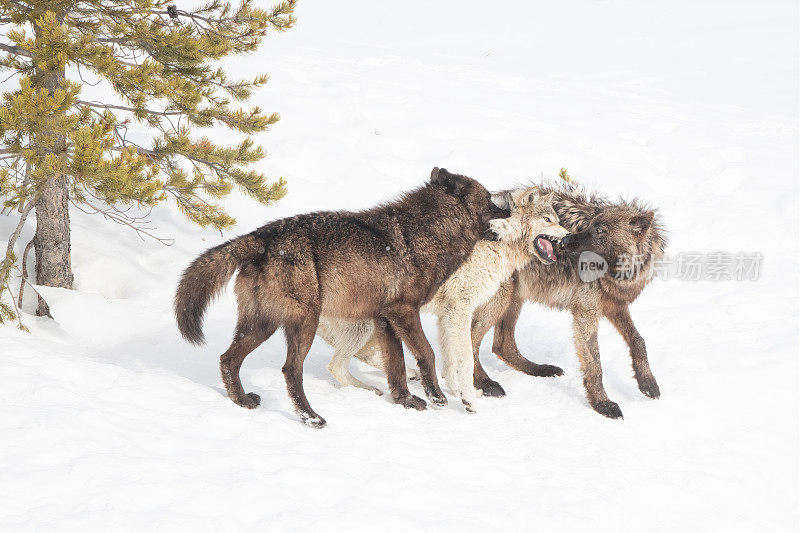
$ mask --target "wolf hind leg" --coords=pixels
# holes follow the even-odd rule
[[[660,397],[660,390],[656,380],[652,373],[649,364],[645,342],[633,323],[628,306],[612,308],[605,313],[607,317],[621,335],[629,347],[635,377],[638,387],[643,394],[650,398],[656,399]]]
[[[359,360],[372,367],[385,373],[384,357],[382,353],[380,344],[376,336],[373,336],[355,355]],[[412,380],[419,380],[421,376],[417,368],[406,368],[407,379]]]
[[[245,357],[271,336],[280,325],[273,323],[247,321],[247,318],[240,317],[233,340],[227,351],[220,356],[220,369],[222,379],[229,397],[236,404],[249,409],[255,409],[260,403],[260,397],[254,393],[245,393],[240,378],[240,369]]]
[[[314,339],[319,321],[319,314],[309,313],[296,320],[284,325],[287,344],[287,358],[282,370],[287,386],[288,393],[294,405],[295,411],[303,423],[310,427],[321,428],[326,425],[326,421],[311,408],[304,391],[303,382],[303,364]]]
[[[370,341],[374,333],[374,327],[371,321],[350,321],[327,319],[321,319],[317,332],[324,340],[334,348],[334,353],[332,359],[327,368],[336,381],[343,387],[352,386],[372,391],[381,396],[383,391],[364,383],[353,376],[349,369],[350,360],[364,345]]]
[[[371,391],[380,396],[384,392],[375,387],[362,382],[351,373],[348,367],[352,354],[336,351],[331,361],[327,367],[329,371],[336,381],[343,387],[352,386]]]

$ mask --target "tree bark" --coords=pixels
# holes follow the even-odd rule
[[[36,265],[36,283],[40,285],[72,289],[74,277],[71,266],[71,253],[68,180],[66,175],[53,175],[47,177],[43,184],[38,187],[35,207],[37,226],[34,242]],[[37,133],[33,141],[34,149],[40,157],[48,153],[53,153],[65,157],[66,140],[64,135],[53,131],[42,131]],[[65,71],[42,71],[37,69],[35,76],[35,85],[39,88],[47,89],[51,94],[60,86],[65,77]],[[39,296],[36,314],[40,316],[51,316],[47,303]]]
[[[71,267],[71,250],[67,176],[59,176],[51,179],[40,189],[36,204],[36,216],[37,226],[34,242],[36,265],[36,283],[40,285],[71,289],[74,278]],[[36,315],[50,316],[49,307],[40,296]]]

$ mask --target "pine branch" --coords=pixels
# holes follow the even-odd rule
[[[112,206],[105,209],[98,207],[88,202],[83,202],[83,204],[89,207],[91,211],[85,209],[80,205],[75,202],[72,202],[73,207],[86,214],[99,214],[112,222],[132,228],[143,241],[143,235],[151,238],[166,246],[171,246],[176,240],[156,236],[150,231],[156,228],[141,226],[149,222],[143,217],[133,217],[126,215],[124,211],[117,209]]]
[[[177,116],[185,114],[183,111],[159,111],[141,108],[136,108],[118,105],[108,104],[104,104],[97,102],[92,102],[81,100],[76,100],[76,105],[83,105],[95,108],[104,109],[110,109],[126,111],[136,113],[144,112],[151,115],[166,116]]]
[[[27,260],[30,250],[34,244],[34,240],[35,239],[31,238],[25,247],[23,253],[22,257],[21,270],[21,278],[19,291],[18,296],[18,307],[22,308],[23,304],[24,288],[26,284],[28,279],[27,268]]]
[[[30,58],[34,57],[31,52],[19,46],[11,45],[0,43],[0,50],[8,52],[15,55],[19,55]]]

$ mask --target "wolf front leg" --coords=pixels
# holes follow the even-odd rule
[[[467,412],[474,413],[473,403],[476,396],[476,391],[473,385],[473,374],[474,368],[471,335],[472,309],[446,305],[439,313],[438,327],[444,367],[444,375],[446,383],[453,393],[461,399]]]
[[[478,315],[479,310],[473,319],[472,330],[473,367],[473,384],[476,390],[481,390],[484,396],[493,397],[502,397],[506,394],[503,388],[498,382],[491,379],[483,367],[480,360],[480,347],[482,340],[488,331],[493,326],[493,322],[491,323],[481,321],[486,315]]]
[[[602,369],[600,361],[599,347],[597,339],[599,312],[598,306],[589,303],[573,305],[571,310],[573,317],[573,333],[576,350],[580,360],[586,394],[590,404],[595,411],[609,418],[622,418],[622,413],[617,403],[609,399],[602,383]]]
[[[398,337],[409,347],[417,362],[423,387],[428,398],[434,405],[443,406],[447,404],[447,400],[439,386],[435,370],[435,354],[424,333],[419,316],[419,308],[408,304],[398,302],[385,310],[383,317],[387,320]],[[404,370],[403,379],[407,378]]]
[[[640,391],[647,396],[654,399],[660,397],[660,389],[650,369],[645,342],[634,325],[627,305],[614,305],[606,308],[605,313],[607,317],[624,339],[629,348],[635,377]]]
[[[384,318],[378,318],[376,322],[375,337],[380,347],[383,360],[383,367],[386,372],[393,402],[402,405],[406,408],[411,408],[419,410],[426,410],[426,404],[424,400],[411,394],[407,385],[402,343],[389,321]]]
[[[560,376],[564,373],[561,368],[553,365],[535,363],[525,358],[519,351],[515,338],[515,328],[522,308],[523,302],[519,295],[515,293],[501,318],[495,325],[494,339],[492,350],[498,357],[512,368],[531,376],[546,377]]]

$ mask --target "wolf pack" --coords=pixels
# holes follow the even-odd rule
[[[303,387],[303,363],[317,334],[335,349],[328,368],[338,384],[384,392],[357,379],[348,368],[353,356],[386,374],[391,401],[410,409],[426,410],[427,402],[409,392],[408,379],[418,379],[429,402],[444,407],[448,401],[439,384],[434,351],[422,327],[420,312],[433,313],[438,321],[441,373],[449,393],[462,402],[466,412],[475,412],[478,396],[503,397],[505,389],[488,375],[478,358],[481,341],[494,328],[492,352],[510,367],[531,376],[550,377],[564,374],[557,366],[534,363],[521,354],[514,337],[522,306],[529,301],[572,313],[573,341],[580,363],[587,399],[594,410],[609,418],[622,418],[622,411],[604,390],[598,342],[598,322],[605,316],[627,343],[638,388],[651,399],[661,394],[649,365],[645,343],[633,322],[628,308],[652,278],[653,267],[663,256],[667,238],[657,212],[636,199],[612,201],[568,183],[544,182],[492,193],[474,179],[434,167],[428,182],[392,201],[358,212],[334,211],[308,213],[277,220],[204,252],[187,267],[180,278],[174,301],[177,324],[184,339],[196,344],[203,343],[202,321],[206,307],[238,271],[234,285],[239,313],[231,346],[220,356],[221,376],[231,401],[250,410],[259,406],[260,396],[243,388],[239,371],[246,356],[283,327],[288,355],[282,369],[291,401],[300,420],[310,427],[323,428],[327,422],[312,409]],[[604,261],[608,270],[594,280],[581,275],[581,256],[588,252]],[[417,370],[406,370],[403,343],[416,360]]]

